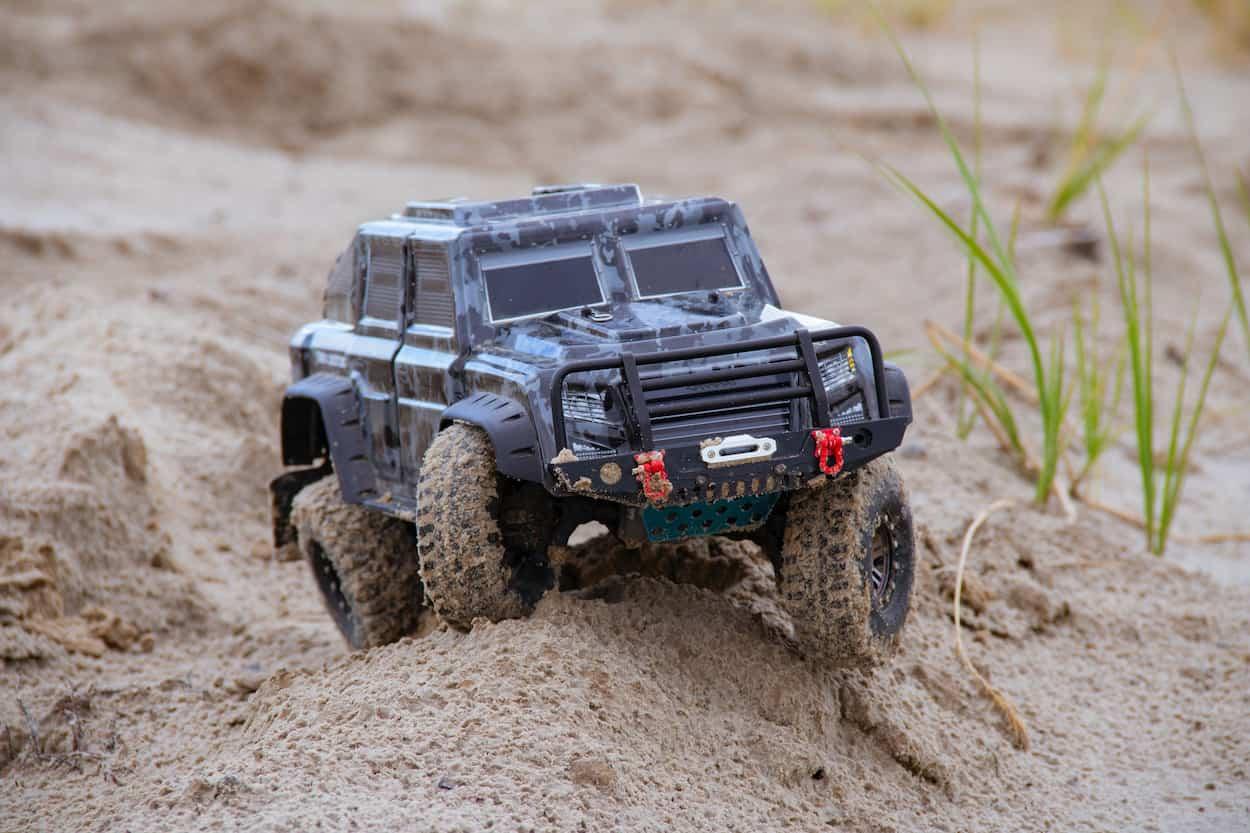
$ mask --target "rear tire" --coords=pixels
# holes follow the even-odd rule
[[[914,537],[912,517],[902,479],[890,461],[880,458],[825,485],[794,494],[789,503],[780,555],[779,590],[794,624],[798,644],[805,655],[836,666],[870,668],[884,663],[896,652],[910,603],[914,574]]]
[[[425,598],[414,548],[412,525],[362,506],[346,504],[342,500],[336,475],[330,475],[301,490],[295,497],[291,516],[299,547],[311,567],[327,609],[349,645],[355,650],[389,643],[416,631]]]
[[[425,454],[419,479],[417,532],[421,574],[430,604],[444,621],[465,630],[478,618],[495,621],[526,616],[556,580],[547,555],[555,513],[546,491],[539,485],[508,480],[497,473],[493,446],[485,432],[476,426],[456,422],[437,434]]]

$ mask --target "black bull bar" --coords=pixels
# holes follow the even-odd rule
[[[676,406],[661,404],[648,407],[645,393],[688,385],[728,385],[741,380],[787,373],[800,373],[796,383],[763,391],[703,395],[696,400],[699,409],[712,409],[807,398],[812,406],[813,428],[830,426],[829,400],[820,373],[817,344],[861,338],[867,345],[871,358],[877,418],[870,419],[866,400],[864,421],[840,426],[849,442],[845,450],[844,470],[850,470],[899,446],[911,415],[891,417],[882,350],[873,332],[856,325],[810,331],[802,328],[788,334],[711,346],[707,345],[634,355],[623,351],[619,356],[570,362],[560,367],[552,377],[551,402],[557,449],[568,447],[563,398],[566,377],[576,373],[619,369],[628,394],[627,416],[644,452],[653,450],[651,417],[666,416]],[[749,493],[793,489],[820,473],[811,430],[782,432],[777,438],[777,452],[770,460],[711,470],[701,458],[697,444],[666,449],[666,464],[675,489],[673,500],[677,503]],[[632,475],[633,453],[556,462],[551,465],[560,486],[571,492],[591,492],[630,502],[640,501],[639,485]],[[639,369],[665,363],[783,348],[794,348],[794,358],[681,374],[643,374]]]

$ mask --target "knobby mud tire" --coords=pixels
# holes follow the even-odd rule
[[[363,649],[392,642],[417,630],[424,597],[417,557],[413,547],[413,525],[367,508],[342,502],[337,476],[330,475],[302,489],[294,499],[292,518],[300,550],[311,567],[328,611],[352,649]]]
[[[887,662],[897,649],[909,607],[914,575],[914,537],[912,516],[901,477],[890,461],[880,458],[821,487],[795,492],[789,504],[780,556],[779,591],[792,619],[801,652],[813,659],[837,667],[871,668]],[[874,593],[872,573],[875,540],[886,540],[892,556],[888,572]]]
[[[537,598],[518,593],[499,521],[499,486],[493,446],[485,432],[476,426],[456,422],[439,433],[425,452],[418,488],[417,535],[422,577],[430,603],[445,623],[467,630],[478,617],[495,622],[528,614]]]

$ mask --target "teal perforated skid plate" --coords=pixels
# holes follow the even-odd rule
[[[684,538],[719,534],[736,529],[755,526],[765,521],[775,506],[780,495],[773,493],[712,502],[702,502],[681,506],[654,507],[649,505],[642,511],[648,539],[654,542],[669,541]]]

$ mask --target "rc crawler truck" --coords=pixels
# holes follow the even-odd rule
[[[559,581],[557,552],[581,524],[597,520],[628,547],[655,546],[701,535],[751,539],[771,558],[800,651],[827,664],[870,666],[892,653],[906,616],[913,582],[913,526],[903,482],[885,455],[900,445],[912,414],[905,375],[886,361],[871,331],[784,311],[738,206],[721,198],[645,199],[634,185],[535,188],[532,196],[499,202],[413,202],[391,218],[362,225],[329,274],[322,320],[302,327],[289,342],[293,376],[281,408],[281,455],[291,469],[272,483],[275,545],[303,551],[337,625],[354,648],[386,643],[412,632],[426,604],[454,628],[525,615]]]

